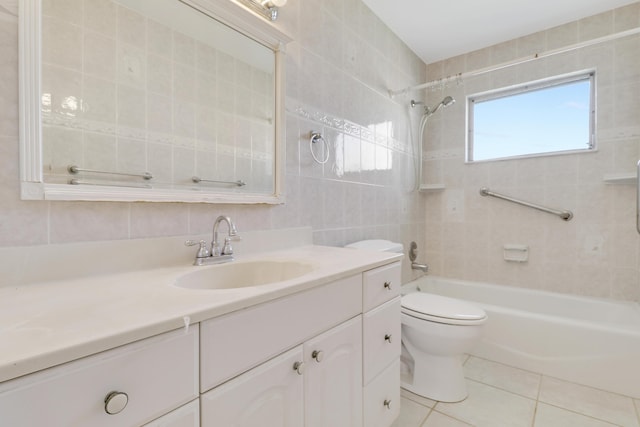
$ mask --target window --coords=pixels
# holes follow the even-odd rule
[[[552,153],[571,152],[594,149],[595,122],[594,71],[555,79],[536,82],[468,97],[469,108],[467,162],[541,155]]]

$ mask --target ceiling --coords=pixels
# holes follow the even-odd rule
[[[426,63],[430,63],[486,47],[573,21],[636,2],[638,0],[363,0],[366,5]]]

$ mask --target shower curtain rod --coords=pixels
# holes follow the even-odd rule
[[[521,64],[543,58],[606,42],[633,35],[640,34],[640,26],[632,29],[574,44],[561,48],[550,50],[542,53],[538,53],[502,63],[472,71],[464,72],[449,76],[436,80],[394,91],[389,90],[389,94],[391,98],[406,94],[411,91],[423,89],[443,84],[453,80],[461,80],[465,78],[481,75],[486,73]]]

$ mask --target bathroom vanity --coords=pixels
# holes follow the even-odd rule
[[[191,426],[268,425],[321,426],[340,425],[373,427],[390,425],[399,414],[400,301],[400,254],[311,246],[248,255],[228,265],[199,267],[185,265],[0,288],[0,424],[14,427],[39,425],[56,426]],[[269,272],[254,277],[270,277],[270,283],[217,287],[191,287],[190,273],[206,271],[225,273],[224,266],[233,264],[245,272],[254,268],[289,268],[280,282]],[[292,262],[309,267],[292,274],[290,269]]]

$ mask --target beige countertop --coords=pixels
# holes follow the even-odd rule
[[[239,256],[235,264],[253,260],[296,261],[314,265],[312,271],[297,278],[265,285],[235,289],[211,290],[184,289],[173,285],[178,278],[197,269],[215,269],[216,266],[177,266],[36,283],[0,287],[0,381],[4,381],[161,333],[176,329],[227,313],[311,288],[402,259],[401,254],[308,245],[290,249]]]

